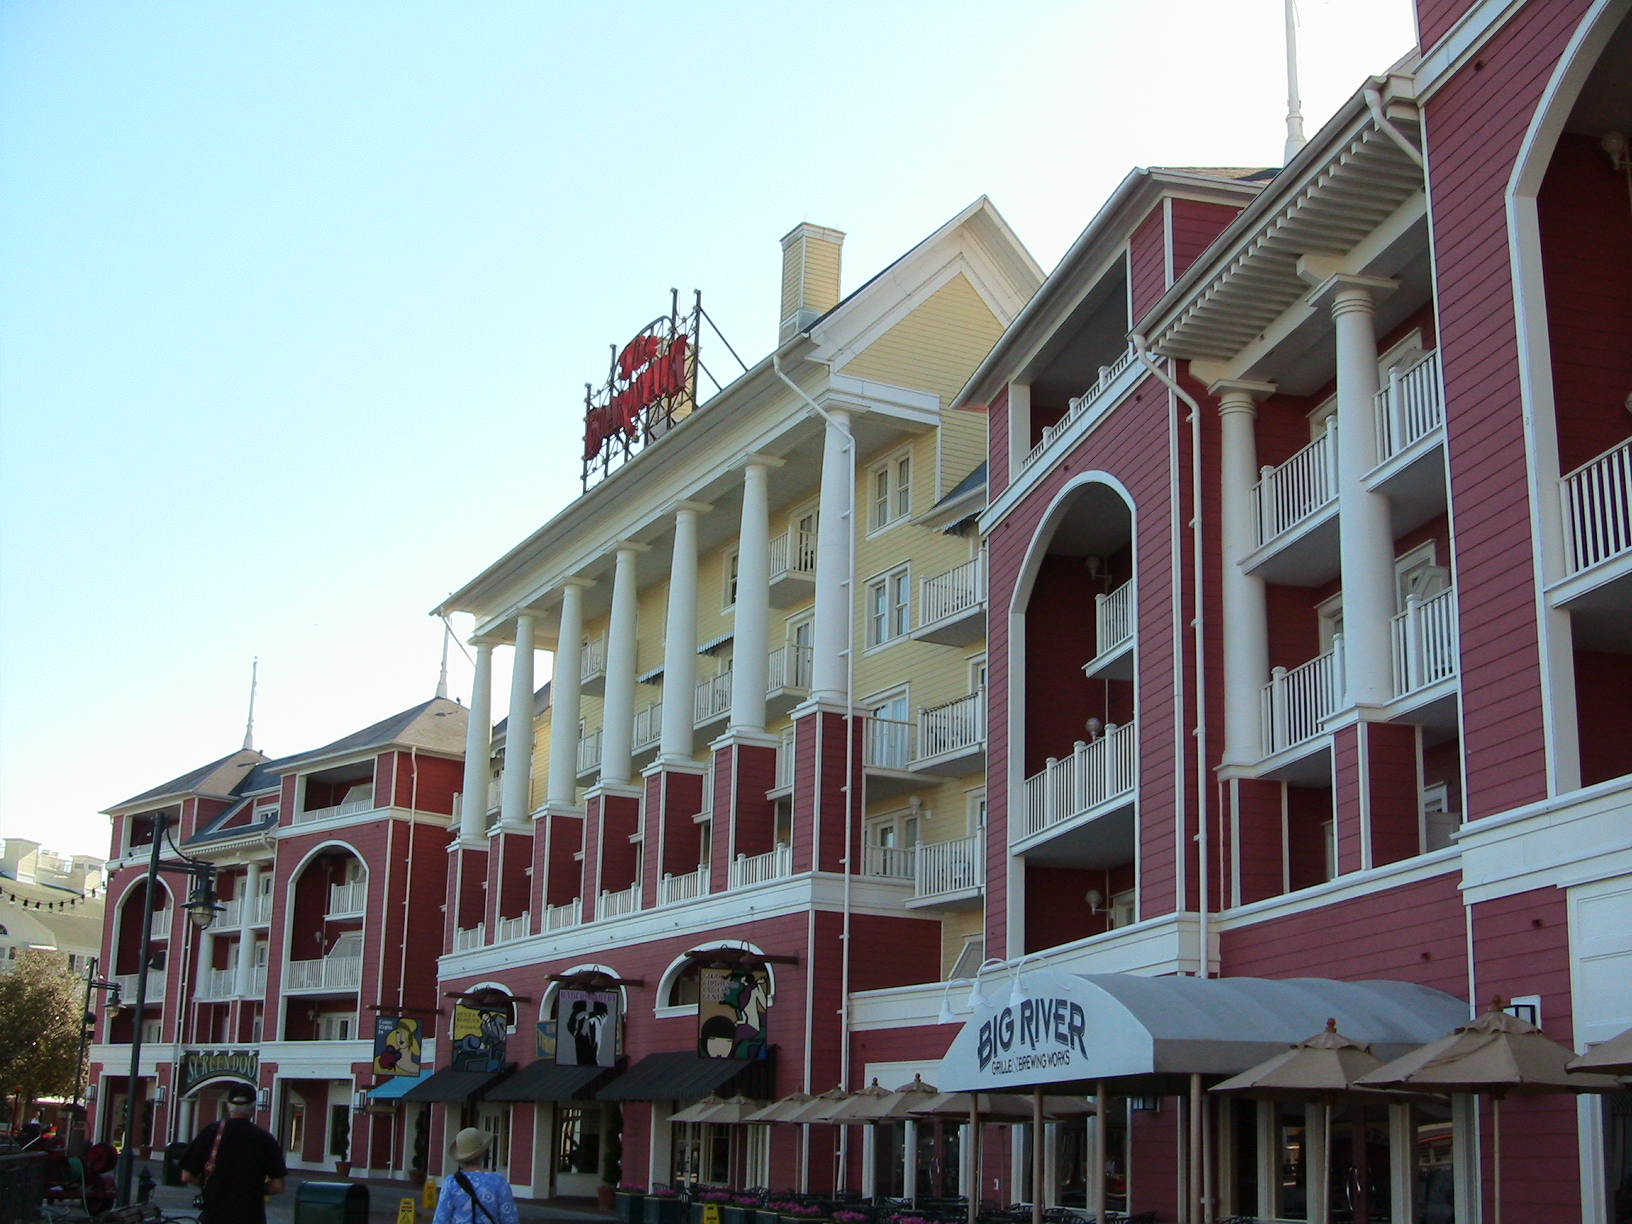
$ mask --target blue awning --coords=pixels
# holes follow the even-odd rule
[[[392,1100],[401,1098],[407,1091],[429,1078],[433,1072],[429,1069],[421,1071],[418,1076],[398,1075],[392,1076],[379,1085],[366,1089],[370,1101]]]

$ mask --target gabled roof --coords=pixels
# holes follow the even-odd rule
[[[318,748],[284,758],[276,763],[278,773],[286,773],[326,758],[363,754],[389,748],[412,748],[449,756],[461,756],[464,750],[469,711],[457,702],[441,697],[436,697]]]
[[[226,797],[238,795],[259,766],[268,762],[268,758],[254,749],[244,749],[216,760],[106,809],[107,814],[118,814],[133,808],[160,806],[161,801],[174,800],[197,794]]]

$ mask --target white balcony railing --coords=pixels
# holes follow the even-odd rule
[[[602,730],[598,728],[578,740],[577,750],[577,771],[581,774],[593,771],[600,765],[601,753]]]
[[[795,779],[795,731],[791,727],[781,732],[781,741],[777,751],[776,762],[776,787],[780,789],[792,787]]]
[[[771,651],[768,657],[767,690],[773,692],[785,688],[808,690],[811,684],[813,661],[813,648],[805,645],[791,645]]]
[[[362,955],[327,956],[320,959],[288,962],[284,983],[285,989],[354,989],[362,983]]]
[[[606,664],[607,643],[604,635],[583,643],[580,665],[580,682],[587,681],[604,673]]]
[[[152,1006],[162,1002],[166,990],[167,980],[166,970],[150,968],[147,975],[147,1005]],[[133,1006],[136,998],[138,974],[123,974],[115,976],[111,979],[120,986],[120,993],[123,1003],[127,1006]]]
[[[910,722],[881,718],[871,715],[866,718],[863,758],[865,767],[906,770],[914,755],[915,725]]]
[[[1134,583],[1130,580],[1109,593],[1095,594],[1095,614],[1097,653],[1102,656],[1109,654],[1128,642],[1133,637],[1134,623]]]
[[[770,573],[772,581],[791,573],[814,575],[817,539],[813,532],[799,530],[790,533],[786,531],[770,540]]]
[[[657,743],[661,737],[662,721],[662,701],[649,704],[634,715],[631,746],[634,751],[639,751]]]
[[[1259,546],[1266,543],[1333,501],[1337,488],[1337,454],[1336,423],[1334,417],[1320,436],[1280,465],[1263,467],[1253,491]]]
[[[468,928],[457,928],[454,935],[454,951],[466,951],[486,946],[486,930],[485,921]]]
[[[234,997],[236,973],[233,968],[207,968],[199,974],[196,997],[201,1000],[216,1000]]]
[[[709,869],[706,862],[691,872],[680,875],[664,874],[659,881],[658,902],[664,905],[690,900],[707,895],[709,882]]]
[[[294,823],[300,824],[357,814],[374,810],[375,802],[371,794],[363,797],[347,800],[339,804],[326,807],[297,811],[294,816]]]
[[[976,692],[919,712],[917,737],[920,759],[928,759],[950,753],[964,751],[980,746],[985,740],[984,713],[984,692]]]
[[[1391,458],[1444,424],[1444,405],[1440,382],[1438,354],[1436,350],[1425,355],[1404,371],[1397,367],[1390,371],[1388,383],[1376,393],[1377,458],[1380,462]]]
[[[1049,760],[1044,769],[1026,780],[1024,786],[1025,811],[1018,837],[1026,837],[1083,814],[1130,793],[1134,784],[1136,753],[1135,723],[1122,725],[1108,724],[1102,737],[1092,742],[1077,741],[1070,757]]]
[[[792,874],[792,850],[789,844],[781,843],[772,850],[758,855],[738,855],[730,864],[730,884],[733,889],[788,877]]]
[[[925,898],[979,888],[984,881],[984,842],[980,834],[971,835],[942,842],[922,844],[916,848],[914,869],[915,897]]]
[[[221,908],[217,913],[213,925],[214,930],[228,930],[237,928],[242,925],[243,909],[243,900],[239,896],[217,902]],[[155,926],[158,915],[155,913]]]
[[[1131,348],[1112,364],[1100,367],[1096,383],[1081,395],[1069,400],[1066,413],[1057,421],[1044,429],[1040,441],[1027,455],[1020,466],[1022,471],[1033,463],[1052,442],[1067,431],[1078,420],[1094,408],[1106,390],[1136,359]]]
[[[981,606],[985,599],[984,570],[978,557],[949,571],[923,580],[920,591],[920,623],[927,625],[962,613]]]
[[[601,891],[598,896],[596,914],[597,918],[613,918],[638,912],[640,908],[641,894],[640,882],[637,880],[625,889],[613,891]]]
[[[1563,477],[1561,503],[1564,531],[1566,576],[1574,576],[1598,564],[1632,552],[1632,437]]]
[[[524,938],[530,934],[530,911],[525,911],[513,917],[499,919],[497,925],[497,933],[496,940],[500,942]]]
[[[368,883],[365,879],[342,884],[330,886],[328,912],[329,917],[346,916],[365,913],[367,908]]]
[[[1399,697],[1458,674],[1459,664],[1455,595],[1453,587],[1424,600],[1414,594],[1408,597],[1406,609],[1392,618],[1391,641],[1393,665],[1393,696]]]
[[[699,724],[728,713],[730,709],[732,680],[732,670],[728,668],[712,678],[699,682],[696,687],[694,706],[694,721]]]
[[[1308,740],[1320,731],[1324,719],[1333,712],[1344,687],[1341,672],[1341,635],[1335,635],[1332,650],[1292,669],[1274,668],[1270,682],[1262,687],[1260,703],[1261,730],[1266,754],[1272,754]]]
[[[915,847],[868,845],[864,848],[863,873],[870,876],[900,879],[914,879]]]
[[[569,902],[559,905],[545,905],[542,914],[542,929],[547,932],[582,925],[582,898],[575,898]]]

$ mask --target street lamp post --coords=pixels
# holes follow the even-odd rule
[[[182,856],[178,861],[163,861],[159,855],[170,820],[164,813],[157,813],[154,818],[151,853],[146,875],[142,935],[135,993],[129,1073],[125,1103],[124,1142],[119,1161],[117,1181],[117,1206],[130,1206],[135,1144],[135,1103],[139,1076],[154,902],[160,872],[190,876],[195,882],[185,907],[190,921],[197,930],[207,929],[223,907],[218,904],[214,886],[215,866],[207,862]]]
[[[77,1106],[83,1104],[81,1092],[85,1068],[87,1050],[95,1017],[91,1007],[92,989],[112,993],[107,1005],[110,1015],[121,1007],[120,985],[114,981],[97,979],[98,957],[91,957],[88,961],[79,1053],[75,1071],[75,1079],[72,1101]]]

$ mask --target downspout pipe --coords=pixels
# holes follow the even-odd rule
[[[1363,88],[1362,93],[1368,108],[1378,128],[1406,153],[1409,158],[1421,169],[1425,169],[1425,161],[1422,151],[1408,139],[1388,117],[1384,108],[1380,90],[1374,85],[1369,84]]]

